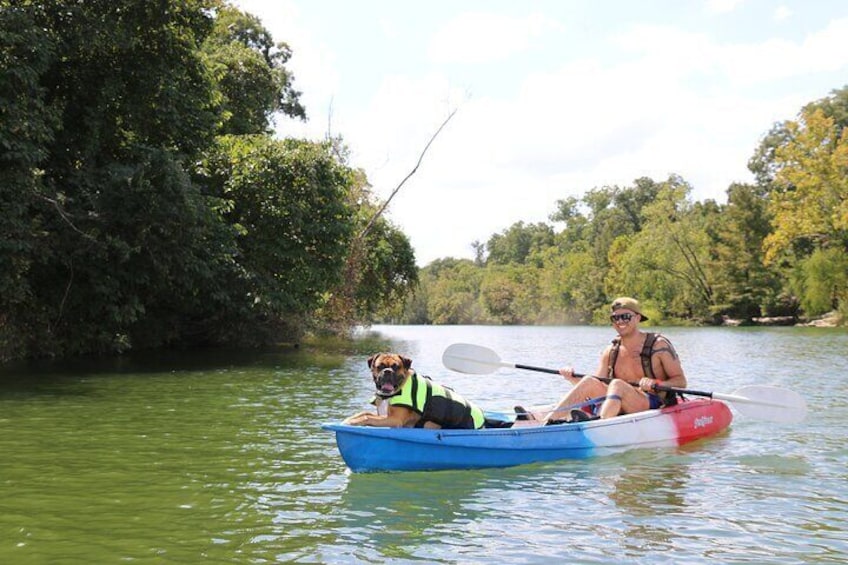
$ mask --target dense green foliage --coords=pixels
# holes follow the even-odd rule
[[[286,65],[291,53],[286,44],[275,44],[257,19],[214,0],[0,1],[0,358],[121,351],[125,349],[210,343],[257,344],[294,338],[322,321],[314,316],[342,283],[349,248],[373,206],[361,175],[344,164],[337,144],[272,139],[270,121],[276,112],[306,118]],[[384,243],[399,251],[383,256],[384,264],[411,253],[409,241],[383,219],[371,242],[378,248]],[[414,263],[397,264],[399,276],[380,287],[388,294],[399,292],[416,278]],[[359,316],[370,316],[387,304],[369,291],[360,292]]]
[[[746,320],[765,315],[817,315],[836,309],[846,316],[848,297],[848,87],[804,107],[797,118],[772,126],[748,163],[757,184],[732,184],[725,203],[692,201],[690,184],[675,174],[664,180],[637,178],[631,186],[605,186],[557,202],[549,223],[516,223],[482,243],[474,241],[475,261],[443,258],[418,271],[407,235],[383,217],[363,172],[348,167],[340,139],[312,142],[272,137],[274,115],[307,119],[286,64],[293,53],[285,43],[276,43],[258,19],[219,0],[0,0],[0,359],[121,351],[131,348],[217,344],[254,345],[298,338],[306,330],[344,331],[356,324],[378,319],[441,324],[589,323],[602,320],[610,297],[624,293],[639,297],[654,322],[681,320],[715,323],[727,317]]]
[[[421,270],[421,288],[401,320],[416,323],[483,323],[508,324],[603,322],[610,298],[623,294],[639,296],[653,322],[719,323],[728,318],[746,321],[765,316],[817,316],[837,309],[844,321],[848,310],[848,86],[804,107],[796,120],[777,124],[764,136],[748,165],[758,181],[755,185],[733,184],[727,190],[727,203],[692,202],[689,183],[675,175],[661,182],[646,178],[636,179],[631,186],[593,188],[580,199],[572,197],[558,202],[550,225],[517,223],[490,238],[485,247],[475,241],[476,261],[441,259]]]

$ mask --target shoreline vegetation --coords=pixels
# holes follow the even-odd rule
[[[725,317],[720,325],[733,327],[742,326],[785,326],[808,327],[833,328],[843,326],[843,320],[838,312],[833,311],[824,315],[809,319],[805,318],[799,318],[792,316],[755,317],[749,321]]]
[[[302,340],[306,334],[346,336],[358,325],[373,323],[522,325],[605,324],[610,296],[636,296],[656,323],[795,325],[831,327],[848,321],[848,85],[804,106],[796,117],[770,126],[748,162],[756,182],[728,186],[726,203],[692,200],[693,187],[676,173],[663,180],[640,177],[629,186],[587,187],[580,198],[566,185],[547,222],[514,224],[484,241],[469,242],[475,259],[442,258],[419,269],[409,237],[383,214],[388,202],[374,197],[366,173],[348,163],[349,149],[340,137],[318,141],[290,138],[273,124],[276,116],[307,120],[288,62],[294,53],[286,43],[275,41],[258,18],[218,0],[146,2],[120,0],[104,3],[51,0],[10,4],[0,21],[0,205],[0,361],[202,347],[258,347]]]

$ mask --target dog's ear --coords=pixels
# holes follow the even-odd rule
[[[410,368],[412,363],[412,359],[406,356],[402,355],[399,356],[402,361],[405,368],[408,369]]]
[[[380,354],[373,354],[375,355],[371,355],[367,360],[367,366],[370,368],[372,368],[373,363],[376,358]]]

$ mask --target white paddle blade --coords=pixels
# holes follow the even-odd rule
[[[501,367],[508,367],[513,366],[502,362],[496,352],[488,348],[472,344],[456,343],[447,347],[443,354],[442,360],[445,367],[458,372],[470,374],[489,374]]]
[[[731,395],[713,394],[713,398],[729,401],[742,414],[752,418],[781,423],[799,423],[805,419],[807,412],[806,402],[802,396],[794,391],[778,387],[765,385],[750,385],[738,389]]]

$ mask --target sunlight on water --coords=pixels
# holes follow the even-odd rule
[[[555,368],[568,365],[589,373],[610,336],[606,328],[387,327],[364,333],[348,352],[333,354],[304,350],[273,354],[215,353],[3,369],[0,385],[0,563],[284,563],[412,563],[548,563],[555,560],[584,563],[788,563],[841,563],[848,560],[848,448],[848,402],[843,395],[848,333],[781,329],[668,329],[668,333],[680,353],[693,388],[730,393],[743,385],[767,383],[803,391],[811,405],[811,417],[801,425],[779,425],[737,417],[728,433],[677,449],[637,450],[608,457],[502,469],[428,473],[350,474],[339,456],[333,436],[319,425],[365,408],[372,389],[364,358],[379,348],[410,354],[419,371],[447,384],[489,409],[548,402],[568,391],[562,378],[507,368],[490,375],[458,375],[441,366],[441,352],[453,341],[492,346],[505,361]]]

